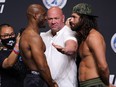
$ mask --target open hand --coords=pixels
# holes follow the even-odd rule
[[[60,52],[64,54],[65,52],[64,48],[62,46],[54,44],[54,43],[51,44]]]

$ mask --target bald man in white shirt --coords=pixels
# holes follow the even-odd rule
[[[75,37],[75,32],[72,31],[69,27],[64,24],[65,17],[62,11],[59,7],[54,6],[49,9],[47,13],[47,18],[48,24],[50,28],[50,30],[44,33],[42,33],[40,34],[46,46],[46,50],[45,53],[47,60],[47,62],[49,66],[51,73],[53,79],[57,82],[59,87],[77,87],[77,67],[75,61],[76,53],[78,45],[77,43],[77,39]]]

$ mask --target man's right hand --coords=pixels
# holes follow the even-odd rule
[[[65,23],[66,26],[71,27],[70,22],[71,18],[68,18]]]

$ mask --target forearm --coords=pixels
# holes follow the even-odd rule
[[[109,83],[109,71],[108,67],[104,69],[100,69],[99,73],[102,80],[105,85],[107,86],[111,85]]]
[[[51,76],[50,71],[48,66],[47,65],[45,66],[44,67],[39,69],[39,71],[44,79],[50,87],[54,87],[54,82]]]
[[[76,52],[76,50],[73,50],[66,48],[65,47],[62,51],[65,53],[63,54],[70,55],[74,55]]]
[[[71,55],[72,56],[73,54],[74,56],[77,51],[77,43],[76,42],[72,40],[68,40],[65,44],[65,47],[63,47],[59,45],[57,45],[53,43],[52,44],[58,51],[62,53],[67,55]]]
[[[3,68],[7,68],[11,67],[16,63],[19,52],[19,49],[16,44],[13,50],[9,56],[4,60],[2,66]]]

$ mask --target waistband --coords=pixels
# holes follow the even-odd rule
[[[100,84],[104,85],[104,84],[100,78],[98,77],[96,78],[90,79],[85,81],[81,81],[80,84],[81,87],[83,87],[90,86],[94,84],[95,85]]]
[[[29,74],[40,75],[40,73],[36,71],[29,71]]]

